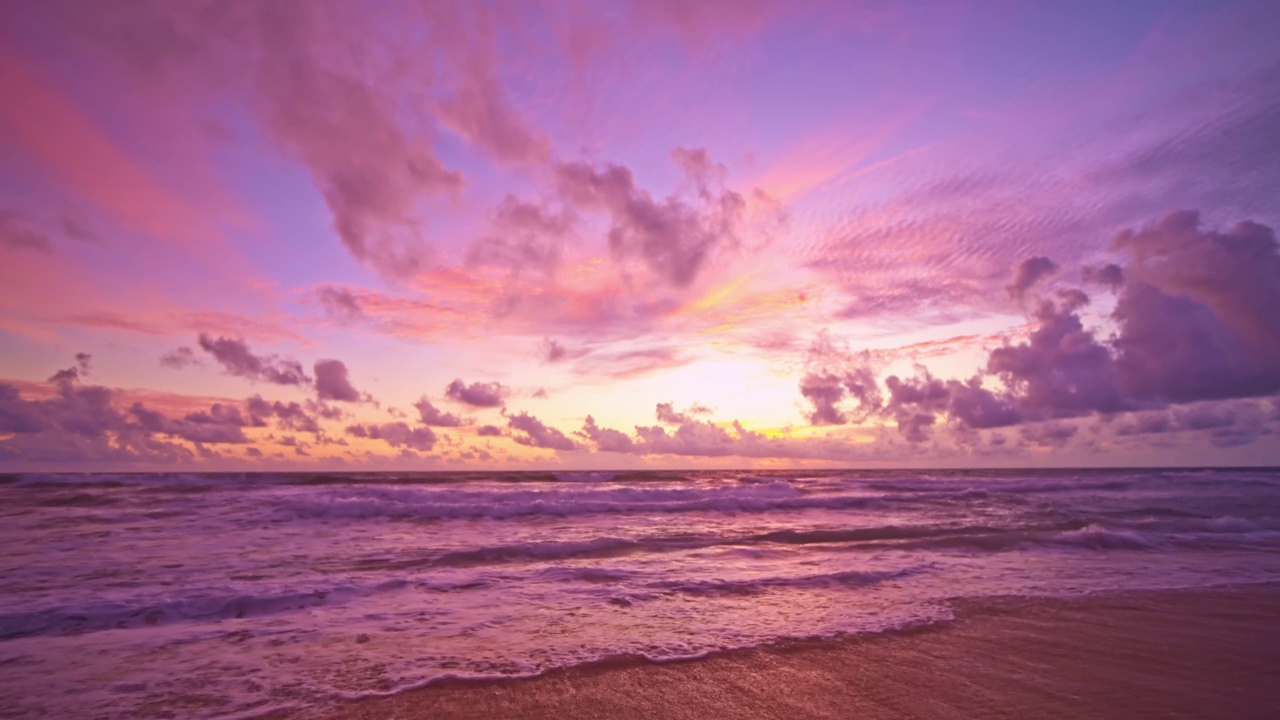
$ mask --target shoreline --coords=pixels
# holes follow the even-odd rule
[[[884,718],[1054,717],[1071,718],[1280,718],[1280,582],[1200,589],[1123,591],[1066,598],[997,597],[953,600],[954,620],[832,639],[783,640],[767,646],[719,651],[700,658],[655,662],[639,657],[615,657],[523,678],[444,679],[390,695],[365,698],[336,706],[262,715],[262,720],[310,717],[328,720],[509,718],[571,720],[578,718]]]

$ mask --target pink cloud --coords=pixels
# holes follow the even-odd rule
[[[217,228],[222,219],[170,192],[96,126],[93,120],[57,87],[54,80],[36,66],[11,50],[0,50],[0,122],[29,157],[49,169],[79,197],[86,198],[127,227],[148,236],[172,243],[203,257],[213,258],[212,247],[226,244]]]

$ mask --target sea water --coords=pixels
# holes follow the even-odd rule
[[[621,655],[668,661],[791,639],[831,637],[948,621],[952,598],[1004,595],[1055,596],[1144,588],[1188,588],[1280,580],[1280,473],[1262,470],[1124,471],[880,472],[827,471],[598,473],[246,474],[18,475],[0,479],[0,718],[244,717],[279,709],[303,710],[369,695],[393,693],[445,678],[519,677]]]

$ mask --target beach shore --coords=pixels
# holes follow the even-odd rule
[[[728,652],[697,660],[662,664],[621,660],[555,671],[533,679],[484,682],[445,682],[392,696],[366,699],[318,715],[328,720],[510,718],[559,720],[669,718],[869,718],[1222,718],[1280,718],[1280,585],[1212,590],[1138,592],[1067,599],[1001,599],[957,602],[957,621],[915,630]]]

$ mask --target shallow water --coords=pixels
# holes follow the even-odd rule
[[[16,476],[0,488],[0,694],[12,700],[0,716],[139,717],[180,706],[183,717],[231,717],[403,690],[443,677],[519,676],[616,655],[671,659],[792,638],[875,631],[950,618],[948,598],[999,595],[1070,595],[1104,590],[1195,587],[1280,580],[1280,473],[1263,471],[871,472],[715,472],[639,474],[205,475],[114,475]]]

